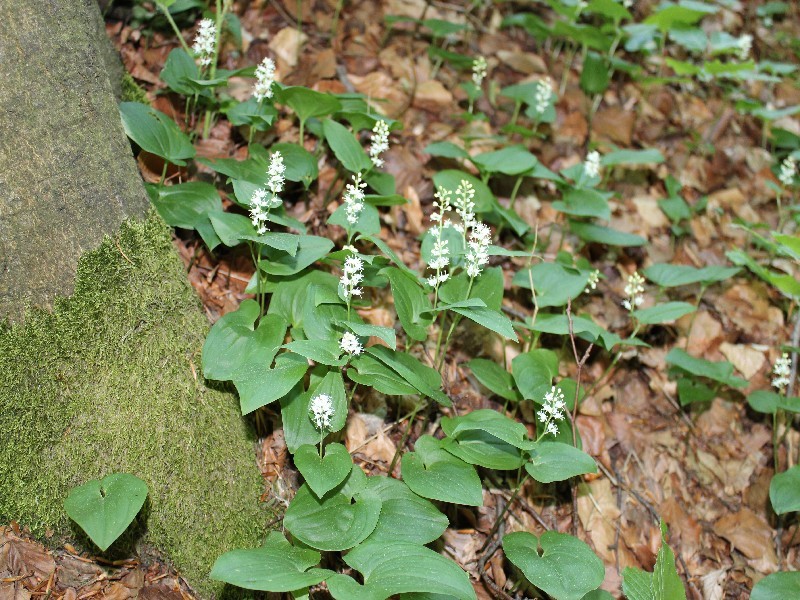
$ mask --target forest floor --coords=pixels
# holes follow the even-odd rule
[[[474,152],[497,148],[493,135],[510,117],[500,98],[481,98],[475,107],[489,119],[466,124],[461,115],[467,102],[457,83],[465,77],[445,64],[432,79],[433,66],[426,50],[431,40],[411,24],[386,25],[387,14],[469,22],[470,33],[459,49],[468,54],[486,56],[491,84],[499,87],[548,76],[564,85],[547,138],[527,142],[542,163],[554,172],[583,160],[588,147],[657,148],[667,160],[655,168],[618,170],[607,182],[613,192],[611,227],[647,238],[647,246],[603,252],[589,244],[580,250],[603,275],[598,292],[582,300],[581,309],[605,327],[624,337],[632,326],[621,304],[627,274],[652,264],[727,265],[725,251],[748,244],[747,234],[735,222],[777,223],[771,155],[763,144],[761,122],[736,111],[730,90],[717,82],[691,86],[657,83],[644,86],[624,76],[616,76],[590,121],[592,99],[582,92],[568,52],[557,54],[518,29],[497,27],[511,5],[501,3],[467,13],[461,2],[432,2],[426,10],[424,0],[346,1],[335,37],[330,36],[335,0],[304,2],[301,27],[294,2],[247,2],[235,5],[243,30],[243,51],[230,45],[222,53],[221,66],[232,69],[257,64],[265,55],[276,59],[280,82],[334,92],[358,91],[376,101],[387,115],[404,123],[394,134],[385,167],[409,202],[384,214],[381,237],[410,266],[420,265],[418,237],[428,228],[433,196],[432,173],[453,164],[422,151],[429,143],[471,136]],[[691,599],[746,599],[755,581],[779,569],[800,570],[800,537],[796,520],[782,522],[771,512],[768,491],[774,469],[771,421],[749,409],[743,395],[768,387],[779,346],[790,342],[794,317],[777,291],[744,272],[707,289],[694,316],[649,329],[642,337],[650,346],[629,351],[609,371],[610,353],[594,350],[581,377],[591,392],[580,408],[577,423],[586,450],[600,463],[600,475],[585,478],[577,502],[579,533],[607,565],[604,588],[618,594],[621,568],[634,565],[651,571],[660,542],[659,519],[670,523],[669,540]],[[110,578],[107,569],[73,555],[31,550],[30,596],[60,589],[53,597],[178,598],[190,593],[174,575],[126,563]],[[403,410],[381,398],[357,395],[344,440],[356,463],[370,473],[386,473],[397,451],[412,446],[424,423],[402,421]],[[252,273],[250,256],[224,249],[211,254],[193,232],[177,231],[175,242],[211,322],[240,305]],[[183,122],[183,103],[165,91],[158,75],[176,41],[169,31],[144,32],[110,12],[106,26],[130,72],[159,110]],[[510,494],[497,486],[482,509],[460,511],[444,535],[444,551],[474,576],[480,564],[500,588],[507,578],[499,552],[485,562],[482,555],[498,509],[506,505]],[[730,361],[749,385],[740,392],[722,393],[703,406],[681,407],[664,356],[676,346],[698,358]],[[526,488],[505,516],[511,529],[571,531],[573,510],[568,487]],[[256,422],[261,438],[258,460],[268,490],[263,499],[280,508],[292,495],[298,480],[278,427],[280,414],[263,408]],[[286,209],[315,233],[345,244],[343,230],[324,224],[339,202],[341,184],[333,164],[321,164],[318,185]],[[483,342],[465,330],[446,362],[444,381],[457,410],[502,407],[502,400],[488,395],[463,364]],[[246,158],[246,135],[223,119],[197,144],[198,155],[210,158]],[[564,219],[547,201],[548,188],[523,185],[515,207],[524,220],[546,237],[550,224]],[[667,196],[663,179],[674,176],[688,205],[701,207],[684,225],[686,234],[676,237],[656,201]],[[796,63],[789,49],[774,44],[774,32],[760,25],[755,30],[755,55]],[[298,128],[290,115],[282,115],[259,142],[298,141]],[[362,317],[373,324],[394,325],[391,297],[376,297]],[[11,548],[33,546],[20,532],[0,530],[0,576]],[[788,80],[772,89],[777,106],[800,105],[800,88]],[[75,583],[56,588],[35,561],[58,560],[61,580],[71,577]],[[511,314],[530,315],[530,297],[508,294],[505,307]],[[489,357],[511,360],[516,350],[490,341],[482,350]],[[194,173],[170,171],[172,180],[214,179],[210,169]],[[252,79],[231,82],[231,95],[248,98]],[[570,248],[569,241],[553,236],[544,258]],[[725,11],[725,29],[740,31],[745,24],[735,12]],[[157,182],[161,171],[139,160],[144,179]],[[782,449],[800,447],[800,432],[791,430]],[[473,576],[479,599],[496,597]],[[788,116],[779,126],[797,132],[797,119]],[[680,299],[697,301],[697,289],[687,288]],[[760,83],[739,83],[758,98]],[[784,451],[776,459],[782,470],[792,458]],[[496,191],[501,198],[511,192],[501,184]],[[526,260],[506,259],[520,269]]]

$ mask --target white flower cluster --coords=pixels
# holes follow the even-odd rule
[[[783,353],[781,357],[776,360],[773,370],[774,377],[771,384],[782,393],[784,388],[789,385],[790,381],[789,377],[791,372],[791,360],[789,357],[788,353]]]
[[[797,160],[792,156],[788,156],[782,163],[780,168],[779,179],[784,186],[788,187],[792,185],[797,174]]]
[[[198,31],[196,35],[192,49],[200,60],[201,66],[207,66],[211,65],[215,54],[216,46],[216,27],[213,20],[208,18],[201,20]]]
[[[372,141],[369,153],[373,164],[377,169],[384,165],[384,160],[380,158],[381,154],[388,150],[389,146],[389,128],[387,122],[383,120],[377,120],[372,131]]]
[[[449,278],[449,272],[445,270],[450,264],[448,242],[447,240],[442,239],[442,232],[444,228],[452,226],[450,220],[445,218],[446,213],[452,210],[450,199],[451,192],[440,186],[434,196],[433,206],[439,210],[430,215],[431,221],[438,223],[431,227],[430,231],[437,238],[431,251],[432,259],[428,267],[437,272],[426,279],[431,287],[436,287],[445,281]]]
[[[353,296],[361,296],[363,290],[358,287],[363,279],[363,260],[357,256],[351,256],[346,259],[343,266],[343,273],[340,279],[340,284],[345,300],[349,302]]]
[[[358,220],[360,214],[364,207],[364,201],[365,195],[363,190],[366,188],[366,183],[362,181],[360,172],[353,176],[353,182],[346,185],[343,201],[344,201],[347,221],[351,224],[355,224]]]
[[[749,34],[744,34],[738,38],[736,47],[737,49],[737,54],[740,60],[746,60],[749,58],[752,47],[753,40],[753,36]]]
[[[622,305],[626,310],[633,311],[643,303],[644,299],[643,295],[644,291],[644,279],[636,270],[634,273],[629,276],[624,292],[627,297],[622,301]]]
[[[461,219],[461,223],[452,225],[456,230],[465,235],[467,230],[474,227],[477,222],[475,218],[474,209],[475,205],[474,201],[475,191],[471,183],[462,179],[455,193],[455,198],[453,202],[454,209]]]
[[[600,154],[596,151],[592,151],[587,155],[586,160],[584,164],[584,171],[585,175],[589,178],[593,178],[599,176],[600,172]]]
[[[339,346],[341,350],[352,356],[359,356],[363,351],[363,347],[357,337],[352,332],[345,332],[342,337]]]
[[[539,115],[543,115],[548,110],[551,105],[553,93],[552,88],[552,83],[550,77],[546,77],[539,80],[537,84],[535,99],[536,103],[535,108],[535,112]]]
[[[630,8],[633,6],[634,2],[634,0],[623,0],[623,4],[625,7],[626,8]]]
[[[490,228],[482,222],[476,221],[471,231],[468,246],[466,257],[466,271],[470,278],[476,278],[482,271],[482,267],[489,262],[488,248],[492,240],[492,236]]]
[[[545,434],[550,434],[554,436],[558,435],[559,431],[556,421],[562,421],[565,417],[566,404],[564,400],[564,395],[561,389],[553,386],[549,392],[545,395],[544,402],[541,410],[538,411],[537,416],[542,423]]]
[[[599,270],[594,270],[589,276],[587,282],[585,290],[584,288],[584,293],[589,293],[594,290],[595,290],[599,281]]]
[[[487,62],[484,56],[478,56],[473,60],[472,69],[472,80],[476,86],[480,87],[487,73]]]
[[[272,87],[275,80],[275,76],[276,66],[273,60],[266,56],[256,69],[255,73],[256,77],[256,83],[254,87],[254,96],[259,102],[272,97],[273,93]]]
[[[329,429],[331,425],[331,419],[334,415],[333,400],[330,395],[322,393],[315,396],[311,399],[310,406],[310,411],[312,420],[316,428],[321,431],[325,429]]]
[[[282,204],[282,199],[277,195],[283,191],[285,179],[285,167],[281,153],[277,151],[272,154],[267,172],[268,180],[264,188],[257,189],[250,198],[250,214],[252,223],[260,236],[268,231],[266,224],[270,210],[276,208]]]

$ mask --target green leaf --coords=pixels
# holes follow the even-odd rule
[[[282,346],[292,352],[320,364],[337,367],[344,365],[348,360],[345,358],[340,358],[342,352],[337,342],[332,340],[294,340]]]
[[[428,434],[419,438],[415,444],[415,451],[403,454],[401,466],[403,480],[413,492],[423,497],[446,502],[480,507],[483,503],[482,487],[480,479],[474,467],[442,449],[441,442]]]
[[[230,380],[250,364],[263,364],[270,365],[283,341],[288,324],[280,315],[268,315],[260,319],[257,329],[253,326],[261,310],[255,300],[244,300],[236,311],[226,314],[215,323],[208,335],[203,348],[202,364],[204,376],[209,379],[220,380]]]
[[[699,283],[707,286],[713,283],[730,279],[742,270],[738,267],[708,266],[699,269],[688,265],[678,265],[658,263],[643,270],[644,275],[650,280],[662,287],[675,287]]]
[[[441,422],[441,427],[448,437],[459,440],[476,431],[484,432],[510,445],[523,450],[530,450],[535,444],[528,438],[526,425],[508,417],[504,414],[490,409],[479,409],[458,417],[444,417]]]
[[[354,549],[344,557],[346,563],[363,574],[365,586],[381,589],[386,594],[385,598],[395,594],[414,592],[425,592],[444,595],[455,600],[476,600],[475,592],[466,573],[453,561],[421,545],[404,542],[396,542],[387,546],[382,542],[365,542]]]
[[[146,105],[136,102],[124,102],[119,105],[120,113],[124,129],[127,135],[144,150],[160,157],[171,163],[178,165],[186,165],[186,159],[193,158],[196,152],[188,137],[182,132],[170,117]]]
[[[641,569],[633,567],[626,567],[623,571],[623,593],[628,600],[655,600],[651,589],[652,585],[652,574],[646,572]]]
[[[463,179],[472,185],[475,191],[475,196],[473,200],[475,201],[475,213],[490,212],[497,203],[496,199],[490,190],[487,185],[473,175],[459,170],[450,169],[436,172],[433,179],[435,188],[442,187],[453,192],[457,189]]]
[[[552,207],[556,210],[572,216],[592,217],[604,220],[609,220],[611,215],[609,204],[604,194],[592,189],[588,189],[572,188],[565,193],[562,201],[556,201],[552,203]]]
[[[294,463],[311,489],[320,498],[344,481],[350,473],[353,465],[351,457],[346,448],[340,443],[328,443],[324,449],[324,458],[320,458],[319,454],[315,446],[307,444],[300,446],[294,454]]]
[[[358,173],[370,170],[373,166],[371,160],[361,145],[356,139],[351,131],[339,123],[330,119],[327,119],[322,122],[324,136],[333,153],[346,169],[353,173]]]
[[[609,227],[575,221],[570,221],[570,230],[584,241],[604,244],[612,246],[628,247],[637,246],[642,246],[647,244],[647,240],[639,235],[619,231]]]
[[[658,149],[653,148],[640,150],[620,149],[608,153],[602,156],[601,163],[604,166],[630,165],[653,164],[663,163],[665,159],[662,153]]]
[[[494,361],[486,359],[477,358],[468,362],[467,365],[481,384],[497,395],[507,400],[514,401],[518,401],[522,399],[521,394],[516,390],[513,376]]]
[[[636,345],[647,345],[635,338],[629,338],[624,340],[617,335],[604,329],[588,318],[581,316],[572,316],[572,330],[575,335],[589,341],[601,344],[606,350],[610,350],[619,344]],[[568,335],[570,330],[568,317],[564,314],[540,314],[531,328],[535,331],[560,335]]]
[[[607,89],[610,82],[609,70],[604,57],[594,52],[589,52],[585,58],[580,78],[580,88],[589,95],[601,94]]]
[[[568,300],[576,298],[582,293],[586,286],[591,271],[583,271],[557,263],[544,262],[535,265],[529,269],[522,270],[515,274],[511,284],[527,289],[531,289],[530,281],[532,277],[538,305],[541,308],[566,305]]]
[[[521,175],[533,169],[538,162],[537,158],[524,147],[519,145],[515,145],[506,147],[500,150],[482,153],[472,157],[471,160],[479,169],[483,173],[499,173],[511,176]]]
[[[428,328],[433,322],[430,312],[432,308],[429,298],[417,280],[400,269],[389,267],[381,270],[380,274],[385,275],[390,281],[396,312],[405,332],[411,339],[419,341],[427,339],[428,333]]]
[[[644,20],[644,24],[655,25],[663,34],[672,29],[677,25],[693,25],[702,19],[709,11],[702,11],[693,9],[678,5],[669,5],[652,14]]]
[[[445,141],[430,143],[423,151],[423,152],[432,156],[459,159],[465,159],[469,158],[469,154],[461,147],[451,142]]]
[[[280,152],[284,160],[285,168],[285,176],[287,180],[302,183],[307,190],[310,185],[318,176],[318,169],[317,160],[314,155],[298,144],[290,143],[277,143],[270,147],[271,153]],[[266,181],[266,173],[264,173],[265,178],[261,185]]]
[[[234,376],[233,381],[239,393],[241,410],[244,415],[283,397],[303,378],[309,367],[306,359],[295,354],[285,353],[280,356],[275,368],[269,368],[269,363],[249,363],[241,367]]]
[[[375,358],[369,355],[363,354],[352,359],[350,364],[352,368],[347,371],[348,377],[355,382],[372,388],[381,393],[388,395],[414,395],[419,392],[396,372]]]
[[[101,480],[92,480],[71,490],[64,502],[64,508],[68,516],[77,523],[95,544],[104,551],[123,533],[134,519],[144,504],[148,491],[146,483],[135,476],[123,473],[115,473],[107,476]]]
[[[501,312],[485,307],[461,307],[453,306],[450,310],[465,317],[502,336],[517,343],[518,337],[514,331],[512,322]]]
[[[315,91],[305,87],[297,86],[284,88],[276,93],[276,100],[281,103],[285,104],[291,108],[302,122],[306,122],[310,118],[315,117],[319,117],[331,114],[341,109],[341,104],[338,99],[331,95]]]
[[[265,102],[259,102],[254,96],[247,100],[236,104],[225,113],[232,125],[241,126],[247,125],[261,131],[267,129],[272,123],[277,115],[277,111],[272,104]]]
[[[169,54],[160,75],[160,77],[172,91],[185,96],[190,96],[197,94],[207,96],[208,92],[205,88],[196,84],[192,81],[200,78],[200,74],[194,59],[181,48],[174,48]]]
[[[198,231],[209,249],[213,250],[221,241],[214,230],[209,218],[209,214],[215,212],[222,212],[223,207],[218,193],[215,187],[205,182],[190,182],[166,187],[152,187],[151,200],[159,214],[169,226]]]
[[[653,574],[649,574],[637,568],[627,567],[623,572],[623,591],[629,600],[686,600],[685,589],[675,566],[675,555],[667,544],[666,533],[666,527],[662,522],[661,526],[662,536],[662,544],[659,550]]]
[[[338,225],[347,231],[350,236],[354,233],[359,233],[369,235],[375,235],[379,234],[381,229],[380,222],[380,216],[378,210],[372,205],[365,203],[355,223],[350,223],[347,219],[347,204],[341,203],[334,212],[328,219],[328,225]]]
[[[441,390],[441,378],[436,370],[424,365],[411,355],[394,351],[382,346],[372,346],[366,349],[366,353],[371,355],[396,372],[420,393],[434,400],[445,407],[452,404],[450,400]]]
[[[406,542],[418,544],[428,544],[441,536],[449,524],[448,518],[431,503],[413,492],[406,483],[384,476],[368,476],[368,488],[375,492],[382,501],[380,518],[376,527],[364,543],[378,542],[389,545],[395,542]]]
[[[727,361],[715,362],[693,357],[680,348],[674,348],[666,355],[666,362],[694,375],[705,377],[732,387],[740,388],[747,387],[747,381],[733,375],[734,366]]]
[[[575,476],[590,473],[596,473],[597,469],[594,459],[586,453],[571,445],[557,442],[538,442],[531,451],[531,460],[525,466],[526,471],[530,474],[533,479],[542,483],[549,483],[557,481],[563,481]]]
[[[620,21],[624,19],[631,19],[633,18],[631,14],[624,5],[613,0],[591,0],[585,10],[589,12],[602,15],[614,21]]]
[[[461,434],[457,440],[448,437],[441,441],[443,449],[464,461],[468,463],[490,469],[505,470],[514,470],[520,468],[525,462],[521,451],[517,448],[484,431],[472,430]]]
[[[349,494],[338,488],[321,498],[316,497],[308,485],[304,484],[298,491],[285,513],[283,525],[292,535],[305,544],[319,550],[330,551],[340,551],[352,548],[368,537],[375,530],[380,514],[382,502],[375,491],[367,488]],[[351,477],[355,470],[361,471],[358,466],[354,465]]]
[[[546,349],[536,349],[516,356],[512,361],[512,372],[517,388],[524,399],[532,400],[541,404],[546,393],[550,391],[553,379],[558,373],[558,357],[553,351]]]
[[[633,316],[642,324],[646,325],[664,323],[673,321],[687,314],[695,312],[696,308],[694,305],[684,302],[669,302],[648,308],[634,311]]]
[[[782,473],[776,474],[771,481],[769,491],[770,499],[775,513],[779,515],[800,510],[800,465],[793,467]]]
[[[313,550],[292,546],[278,531],[271,531],[262,547],[254,549],[239,549],[226,552],[215,561],[210,574],[211,579],[224,582],[241,588],[279,593],[287,592],[318,584],[335,573],[326,569],[310,568],[320,563],[320,553]]]
[[[376,337],[387,343],[392,350],[396,350],[396,335],[393,328],[369,324],[361,323],[354,321],[350,321],[343,323],[356,335],[362,337]]]
[[[686,377],[680,377],[677,381],[677,387],[678,395],[681,406],[687,406],[693,403],[703,403],[711,401],[717,395],[716,391],[703,383],[688,376]]]
[[[797,598],[800,597],[800,572],[795,571],[791,572],[780,572],[771,574],[760,580],[753,588],[750,596],[750,600],[786,600],[793,597]]]
[[[507,558],[522,571],[526,579],[556,600],[581,600],[585,594],[601,585],[605,575],[605,569],[602,562],[585,543],[573,536],[552,531],[547,531],[539,538],[528,532],[516,532],[505,535],[502,546]]]
[[[309,235],[299,236],[297,250],[295,255],[277,250],[267,249],[268,259],[259,261],[259,267],[270,275],[281,276],[287,276],[296,274],[320,259],[324,258],[333,247],[333,242],[327,238]]]

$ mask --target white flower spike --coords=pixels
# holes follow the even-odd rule
[[[473,60],[472,71],[472,79],[474,83],[477,87],[480,87],[487,73],[487,62],[484,56],[478,56]]]
[[[466,257],[466,272],[470,278],[476,278],[482,271],[482,267],[488,263],[489,259],[488,249],[492,241],[492,237],[490,228],[482,222],[476,221],[470,235]]]
[[[753,40],[753,36],[749,34],[744,34],[738,38],[736,47],[737,51],[738,58],[743,61],[747,60],[749,58],[752,47]]]
[[[584,164],[584,171],[585,175],[589,178],[593,178],[599,176],[600,172],[600,154],[596,151],[592,151],[587,155],[586,160]]]
[[[779,175],[779,179],[784,186],[788,187],[792,185],[797,174],[797,160],[792,156],[788,156],[781,164]]]
[[[318,394],[311,399],[310,406],[310,411],[312,420],[316,428],[321,431],[326,429],[330,429],[331,423],[331,419],[334,415],[333,400],[331,396],[327,394]]]
[[[339,345],[341,350],[352,356],[359,356],[363,351],[363,347],[356,336],[350,332],[345,332],[343,335]]]
[[[552,88],[552,83],[550,77],[546,77],[539,80],[536,88],[535,103],[535,112],[539,115],[543,115],[551,105],[553,93]]]
[[[355,224],[358,220],[360,214],[364,207],[364,201],[365,195],[363,191],[367,184],[361,180],[361,172],[353,176],[353,182],[346,185],[345,191],[343,199],[345,206],[346,216],[348,223]]]
[[[552,386],[551,390],[545,395],[542,409],[538,411],[537,416],[543,426],[545,434],[557,435],[559,431],[556,421],[564,420],[565,416],[566,404],[564,400],[564,395],[561,389],[554,386]]]
[[[783,393],[784,389],[790,384],[791,360],[788,353],[783,353],[781,357],[776,360],[773,370],[773,375],[775,375],[772,381],[772,386],[778,389],[779,393]]]
[[[199,59],[200,64],[205,67],[212,64],[216,48],[216,27],[213,19],[202,19],[194,41],[193,50]]]
[[[636,271],[628,277],[628,281],[624,291],[626,299],[622,301],[622,305],[627,311],[632,311],[639,307],[644,302],[644,285],[645,279]]]
[[[475,190],[471,183],[463,179],[456,190],[453,204],[455,211],[461,219],[461,223],[453,227],[466,237],[466,231],[474,226],[476,222],[474,210],[475,204],[474,202]]]
[[[599,270],[594,270],[589,276],[587,282],[585,290],[584,288],[584,293],[589,293],[595,290],[599,281]]]
[[[280,206],[283,200],[277,195],[283,191],[285,167],[282,156],[277,150],[271,156],[267,172],[268,180],[264,188],[256,189],[250,200],[250,214],[252,223],[260,236],[269,231],[266,225],[268,218],[269,211]]]
[[[351,256],[346,259],[343,266],[343,273],[340,279],[340,284],[344,298],[348,302],[355,296],[360,297],[363,291],[359,286],[363,278],[363,260],[357,256]]]
[[[266,56],[256,69],[256,83],[254,87],[254,97],[260,102],[273,96],[273,92],[272,87],[275,80],[275,76],[276,66],[273,60]]]
[[[385,161],[379,156],[388,150],[389,146],[389,128],[387,122],[383,120],[377,120],[372,131],[372,141],[369,154],[373,164],[377,168],[382,167]]]

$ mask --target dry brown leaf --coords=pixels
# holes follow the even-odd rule
[[[734,549],[739,550],[748,558],[755,559],[766,557],[772,562],[777,562],[772,540],[772,530],[763,518],[747,508],[743,508],[737,512],[726,514],[714,523],[713,528],[715,533],[729,541]]]
[[[274,52],[278,61],[278,68],[283,72],[290,70],[297,65],[299,50],[302,45],[306,43],[308,36],[293,27],[286,27],[277,32],[267,46]]]
[[[443,84],[437,80],[429,80],[420,84],[417,88],[413,104],[417,108],[434,112],[442,110],[453,105],[453,94],[445,88]]]
[[[547,73],[547,67],[545,62],[539,55],[519,51],[497,50],[497,57],[502,63],[514,70],[524,74],[529,75],[536,73]]]
[[[635,112],[619,106],[611,106],[600,110],[596,113],[592,121],[592,133],[601,138],[606,139],[612,142],[626,146],[631,145],[631,139],[636,118]]]
[[[742,344],[731,344],[727,342],[723,342],[719,348],[720,352],[725,356],[744,377],[745,379],[749,380],[763,368],[766,359],[763,351],[757,350],[750,345]]]

